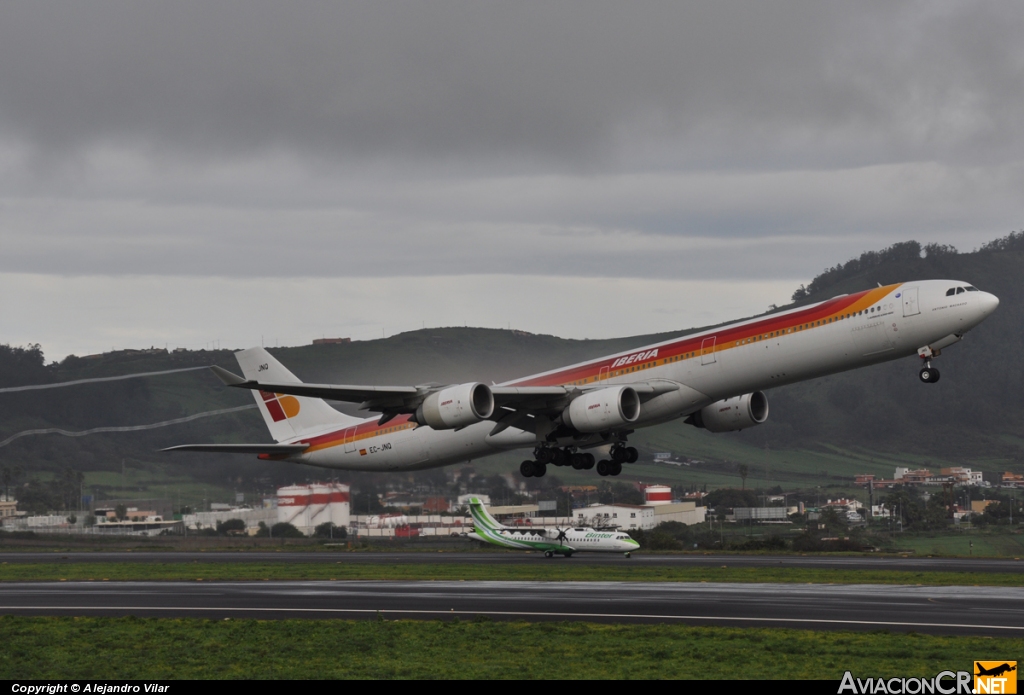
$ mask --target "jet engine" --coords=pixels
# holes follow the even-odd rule
[[[494,399],[490,388],[481,383],[467,383],[445,388],[430,394],[415,411],[414,420],[421,425],[426,425],[438,430],[459,428],[490,418],[494,409]]]
[[[640,402],[638,394],[633,388],[625,386],[600,389],[585,393],[575,398],[563,412],[561,418],[564,424],[580,432],[593,433],[607,430],[634,422],[638,419],[640,411]]]
[[[712,432],[736,431],[764,423],[767,419],[769,410],[767,396],[762,392],[758,391],[746,395],[724,399],[707,406],[692,414],[687,421],[699,428],[704,428]]]

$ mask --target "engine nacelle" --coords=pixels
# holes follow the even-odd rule
[[[640,402],[638,394],[633,388],[626,386],[618,386],[591,391],[575,398],[563,412],[561,418],[564,424],[580,432],[593,433],[607,430],[634,422],[638,419],[640,411]]]
[[[490,418],[494,410],[494,399],[490,388],[481,383],[467,383],[445,388],[430,394],[417,409],[414,416],[415,421],[421,425],[426,425],[438,430],[459,428]]]
[[[753,393],[737,397],[728,398],[711,404],[696,412],[690,417],[689,421],[696,426],[714,432],[738,431],[752,426],[761,424],[767,420],[769,410],[767,396],[762,392],[758,391]]]

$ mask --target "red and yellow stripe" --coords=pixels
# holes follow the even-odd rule
[[[747,344],[820,327],[850,318],[862,311],[868,310],[901,285],[896,284],[838,297],[810,307],[790,313],[768,316],[761,320],[739,325],[728,326],[682,338],[677,341],[657,346],[657,355],[628,365],[613,366],[622,355],[608,358],[509,383],[517,386],[585,385],[681,360],[698,358],[711,352],[718,353]],[[652,351],[655,345],[632,352]],[[706,343],[713,338],[713,344]]]

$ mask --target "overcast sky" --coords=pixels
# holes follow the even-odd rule
[[[1024,10],[1018,2],[524,2],[83,2],[7,2],[0,8],[0,343],[41,343],[48,360],[124,347],[301,344],[325,335],[368,339],[428,325],[510,327],[571,337],[607,337],[688,327],[761,312],[831,264],[909,238],[970,249],[1024,226]]]

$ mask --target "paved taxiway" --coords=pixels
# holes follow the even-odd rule
[[[1018,637],[1024,635],[1024,587],[926,587],[922,586],[683,583],[397,581],[252,582],[0,582],[0,614],[37,615],[126,615],[167,617],[356,619],[373,617],[427,619],[488,615],[498,619],[684,623],[698,625],[762,626],[819,629],[882,629],[940,634],[975,634]]]
[[[652,567],[782,567],[848,570],[903,570],[926,571],[1024,573],[1024,560],[998,559],[857,556],[735,555],[720,554],[666,555],[635,554],[629,560],[618,554],[595,554],[579,553],[569,559],[558,558],[546,560],[541,553],[512,552],[347,552],[338,550],[310,552],[240,551],[183,552],[175,551],[151,552],[0,552],[0,562],[17,563],[133,562],[174,563],[290,563],[427,564],[467,564],[512,565],[542,562],[566,562],[575,565],[604,566],[628,563],[632,565]]]

